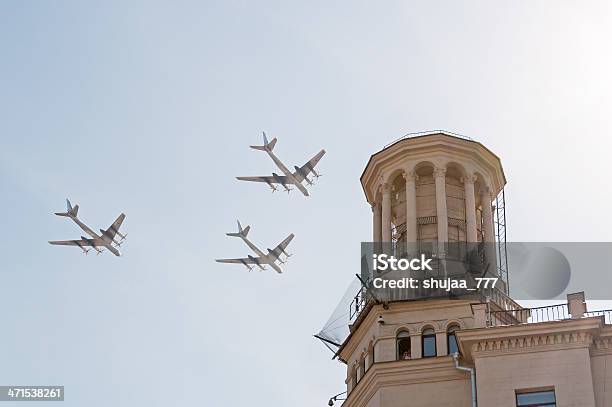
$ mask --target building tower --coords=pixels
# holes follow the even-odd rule
[[[373,242],[434,244],[439,254],[447,257],[451,247],[474,247],[504,282],[486,294],[463,295],[452,298],[427,297],[382,301],[372,297],[363,286],[346,296],[351,302],[347,334],[333,337],[323,330],[318,336],[347,367],[345,407],[468,406],[555,406],[557,401],[564,406],[612,406],[612,390],[606,393],[605,384],[612,388],[612,373],[605,372],[605,363],[612,363],[612,329],[603,316],[587,317],[583,293],[568,295],[568,303],[553,321],[533,319],[540,312],[522,307],[508,296],[507,269],[501,247],[504,243],[503,189],[506,182],[500,159],[480,143],[448,132],[437,131],[404,137],[372,155],[361,177],[362,186],[373,213]],[[334,314],[327,326],[338,326],[338,317]],[[565,363],[571,364],[573,372],[565,371]]]
[[[439,132],[401,139],[393,143],[371,157],[361,177],[362,186],[373,211],[373,241],[389,242],[395,240],[414,242],[420,241],[455,242],[493,242],[495,238],[491,203],[506,183],[500,159],[480,143]]]

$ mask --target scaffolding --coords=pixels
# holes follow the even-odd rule
[[[497,252],[497,265],[498,273],[505,283],[505,294],[509,295],[509,276],[508,263],[506,239],[506,233],[507,227],[505,209],[506,206],[505,201],[505,192],[503,188],[496,197],[494,216],[496,238]]]

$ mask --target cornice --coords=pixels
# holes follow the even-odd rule
[[[377,179],[376,175],[381,173],[387,168],[392,167],[396,164],[398,159],[402,161],[417,158],[424,154],[431,153],[446,156],[451,160],[460,157],[478,164],[489,175],[495,177],[496,188],[502,188],[506,182],[500,158],[479,142],[461,139],[444,133],[433,133],[425,136],[403,139],[377,152],[371,156],[360,178],[366,198],[369,202],[373,201],[371,185]]]
[[[605,337],[598,337],[593,340],[593,344],[590,350],[591,355],[594,356],[612,355],[612,337],[607,336]]]
[[[491,356],[498,356],[502,354],[512,354],[538,352],[556,350],[562,350],[578,348],[587,348],[591,345],[593,338],[593,334],[586,332],[580,332],[576,333],[562,333],[543,335],[533,335],[507,339],[489,340],[476,342],[471,345],[471,354],[473,358],[477,358]]]
[[[538,352],[542,351],[577,348],[587,348],[591,346],[594,337],[598,336],[602,326],[602,320],[598,317],[507,326],[471,329],[456,332],[459,347],[466,360],[470,361],[478,357],[496,356],[501,354]]]

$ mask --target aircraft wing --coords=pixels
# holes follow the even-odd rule
[[[120,227],[126,216],[125,214],[121,213],[112,225],[105,231],[103,231],[104,235],[108,236],[111,240],[113,240],[119,230]]]
[[[77,240],[73,240],[55,241],[49,241],[50,244],[54,245],[77,246],[81,247],[88,246],[104,246],[105,242],[100,239],[81,239]]]
[[[325,150],[322,150],[313,157],[306,163],[301,167],[297,168],[293,175],[295,177],[301,182],[312,172],[314,173],[314,169],[317,164],[326,152]]]
[[[263,176],[241,177],[235,177],[239,180],[255,182],[264,182],[269,185],[274,184],[294,184],[287,176]]]
[[[263,262],[261,257],[253,257],[251,258],[245,258],[223,259],[217,259],[214,261],[221,263],[245,264],[265,264],[265,262]]]
[[[272,250],[270,250],[270,255],[274,256],[275,260],[279,258],[282,253],[283,255],[283,253],[288,256],[287,252],[285,250],[290,243],[293,238],[294,238],[294,234],[292,233],[284,240]]]

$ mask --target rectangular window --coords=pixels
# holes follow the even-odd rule
[[[436,339],[435,335],[425,335],[422,342],[423,346],[423,357],[435,357],[436,355]]]
[[[516,407],[556,407],[556,401],[555,394],[554,390],[548,390],[546,391],[524,391],[516,392]]]
[[[458,353],[458,347],[456,337],[454,332],[448,334],[448,354],[452,355],[454,353]]]

